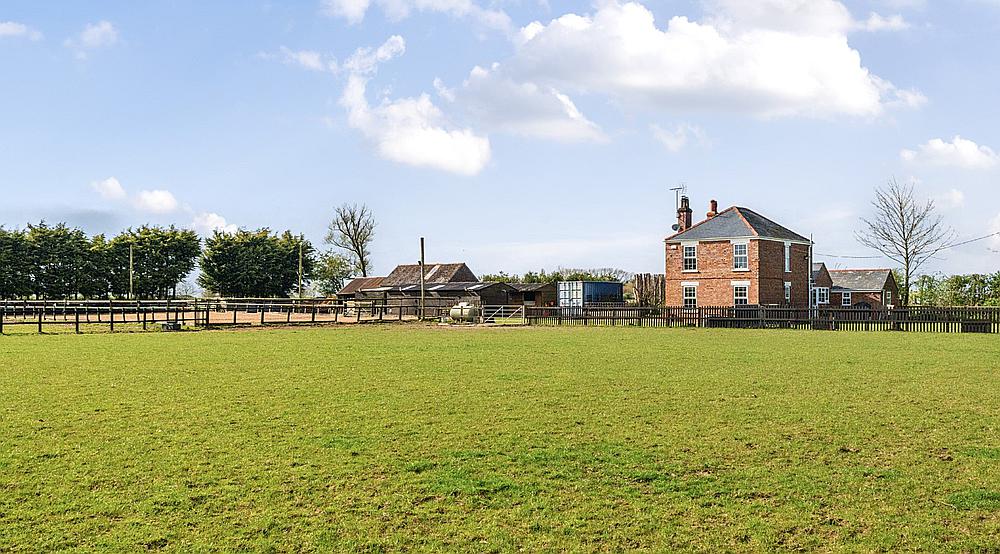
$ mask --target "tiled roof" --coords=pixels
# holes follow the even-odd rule
[[[429,263],[425,266],[425,284],[457,282],[477,282],[479,278],[463,263],[433,264]],[[382,282],[382,286],[393,286],[416,283],[420,283],[420,264],[398,265]]]
[[[890,269],[845,269],[843,270],[829,270],[834,286],[847,290],[858,291],[881,291],[892,274]]]
[[[338,296],[343,295],[352,295],[362,289],[368,289],[380,286],[384,278],[382,277],[364,277],[353,279],[337,293]]]
[[[733,206],[708,219],[701,221],[685,231],[676,234],[666,239],[672,242],[677,241],[760,237],[808,243],[808,239],[750,209],[743,207]]]

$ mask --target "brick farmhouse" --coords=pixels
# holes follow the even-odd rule
[[[748,208],[735,206],[718,213],[716,200],[712,200],[706,218],[697,224],[692,224],[692,211],[687,197],[681,197],[674,234],[665,239],[665,297],[667,305],[688,307],[709,306],[764,305],[793,307],[870,308],[893,307],[899,297],[899,290],[891,269],[828,269],[824,262],[812,263],[812,241]]]
[[[677,220],[676,233],[666,238],[665,297],[667,305],[693,307],[701,306],[776,305],[808,308],[810,301],[810,240],[748,208],[735,206],[718,213],[716,201],[712,201],[705,220],[692,225],[692,211],[687,197],[682,197]]]

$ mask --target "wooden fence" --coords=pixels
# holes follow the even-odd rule
[[[834,308],[805,309],[759,306],[685,308],[679,307],[582,307],[570,308],[528,307],[525,311],[525,322],[530,325],[583,325],[667,327],[740,328],[782,328],[865,331],[894,331],[972,333],[1000,333],[1000,307],[931,307],[919,306],[889,309]]]
[[[40,333],[51,331],[74,332],[130,330],[183,326],[192,327],[356,323],[414,320],[421,318],[419,299],[376,300],[340,301],[330,299],[212,299],[145,301],[0,301],[0,334],[9,333],[17,328]],[[422,313],[423,319],[436,319],[447,313],[452,303],[429,298]]]

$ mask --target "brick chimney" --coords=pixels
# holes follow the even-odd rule
[[[714,199],[710,201],[710,208],[706,215],[708,219],[715,217],[718,213],[718,202]]]
[[[683,232],[692,226],[692,211],[689,205],[689,200],[687,196],[682,196],[680,202],[680,207],[677,211],[677,223],[678,227],[677,232]]]

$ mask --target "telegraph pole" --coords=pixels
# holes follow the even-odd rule
[[[425,241],[424,237],[420,237],[420,259],[419,263],[420,275],[420,320],[424,320],[425,310]]]
[[[298,290],[300,300],[303,296],[303,249],[304,235],[300,235],[300,239],[298,253]]]
[[[134,245],[130,243],[129,248],[129,298],[133,300],[135,299],[134,292],[134,255],[133,251]]]

